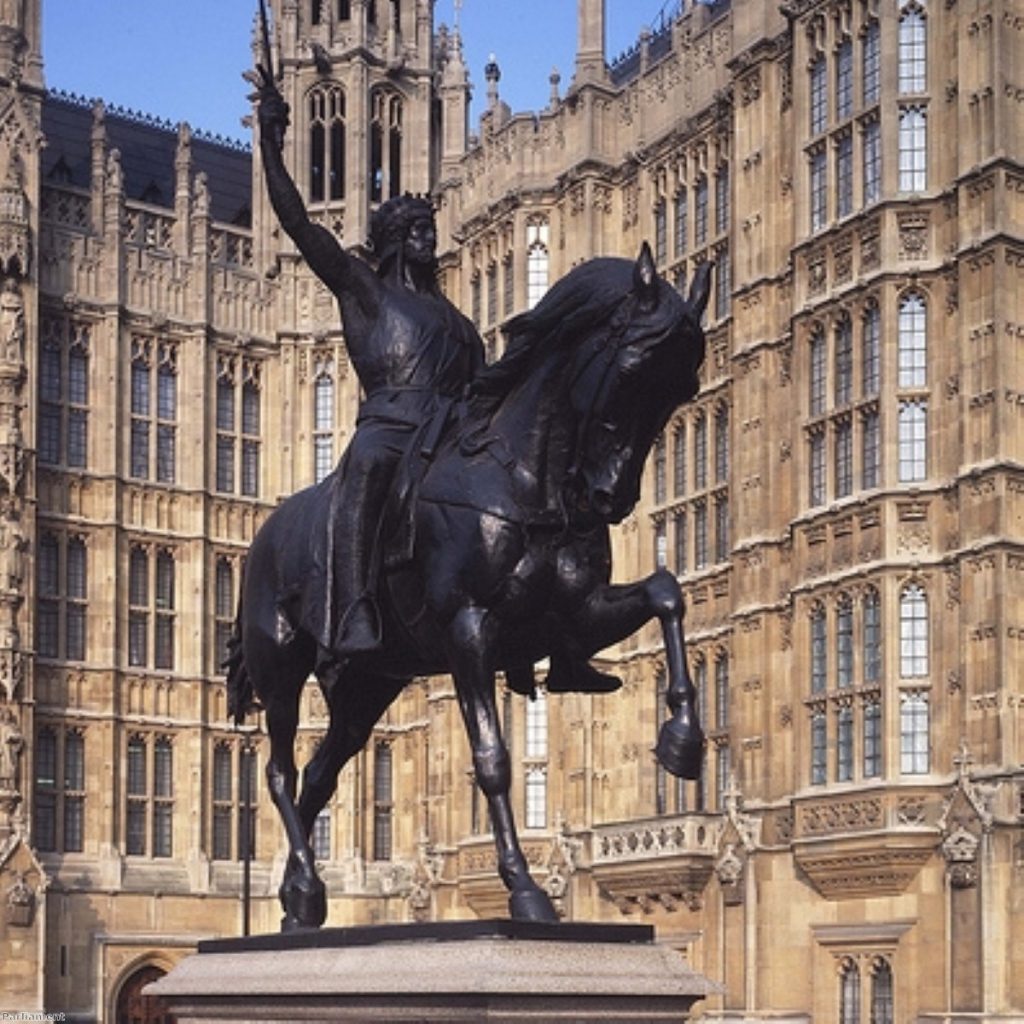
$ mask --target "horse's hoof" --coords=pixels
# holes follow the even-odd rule
[[[326,920],[326,891],[322,882],[317,878],[314,885],[308,889],[297,885],[281,886],[280,899],[286,914],[282,920],[282,931],[290,931],[302,928],[319,928]]]
[[[666,770],[675,776],[685,779],[696,780],[700,778],[703,760],[704,738],[700,728],[691,722],[683,723],[674,717],[665,721],[660,730],[655,752],[657,759]]]
[[[513,920],[517,920],[548,923],[558,923],[559,918],[549,897],[539,888],[511,892],[509,900],[510,914]]]

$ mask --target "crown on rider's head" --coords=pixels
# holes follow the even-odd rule
[[[427,195],[407,193],[394,197],[379,206],[371,215],[369,246],[373,253],[382,261],[396,246],[400,246],[404,241],[410,225],[416,220],[426,217],[433,219],[435,211],[433,203]]]

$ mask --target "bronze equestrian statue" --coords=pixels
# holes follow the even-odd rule
[[[607,258],[588,261],[557,282],[535,309],[510,321],[506,356],[483,368],[479,337],[433,283],[433,221],[423,200],[407,200],[374,219],[380,271],[345,253],[329,233],[310,223],[279,155],[287,111],[268,73],[263,73],[260,110],[261,148],[274,208],[306,259],[338,296],[351,359],[368,394],[353,443],[334,474],[283,502],[259,530],[249,550],[228,668],[229,711],[240,721],[257,697],[264,707],[271,746],[266,777],[285,826],[291,852],[280,892],[284,929],[322,925],[327,903],[308,839],[315,819],[334,791],[341,767],[365,745],[377,720],[414,676],[451,672],[470,741],[477,782],[489,802],[501,878],[509,891],[513,918],[556,921],[550,900],[531,878],[516,835],[509,799],[510,765],[495,702],[495,673],[502,670],[513,689],[530,692],[535,662],[551,657],[548,689],[610,689],[619,682],[588,667],[586,659],[657,617],[662,625],[669,680],[667,702],[672,714],[661,729],[656,755],[669,772],[692,779],[699,775],[703,746],[694,688],[685,662],[680,585],[665,569],[635,584],[612,585],[608,528],[633,510],[648,450],[676,407],[696,395],[705,342],[699,321],[708,300],[710,265],[698,270],[688,302],[658,276],[647,244],[636,262]],[[294,750],[301,690],[311,671],[317,675],[331,714],[327,734],[305,770],[297,801]]]

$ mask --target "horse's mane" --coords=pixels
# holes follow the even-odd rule
[[[608,321],[633,286],[634,262],[626,259],[604,257],[588,260],[555,283],[534,308],[512,319],[506,326],[507,347],[502,357],[482,370],[471,385],[473,411],[482,416],[491,414],[516,385],[533,371],[539,361],[552,354],[567,355],[572,349],[572,344],[591,332],[594,326]]]

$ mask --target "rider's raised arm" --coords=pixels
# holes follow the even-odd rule
[[[282,226],[304,257],[312,270],[342,301],[354,299],[363,315],[372,316],[376,311],[380,282],[369,266],[346,252],[337,240],[326,228],[311,221],[303,201],[282,157],[283,140],[288,121],[288,107],[273,82],[263,73],[259,94],[260,149],[269,197],[273,208]]]

